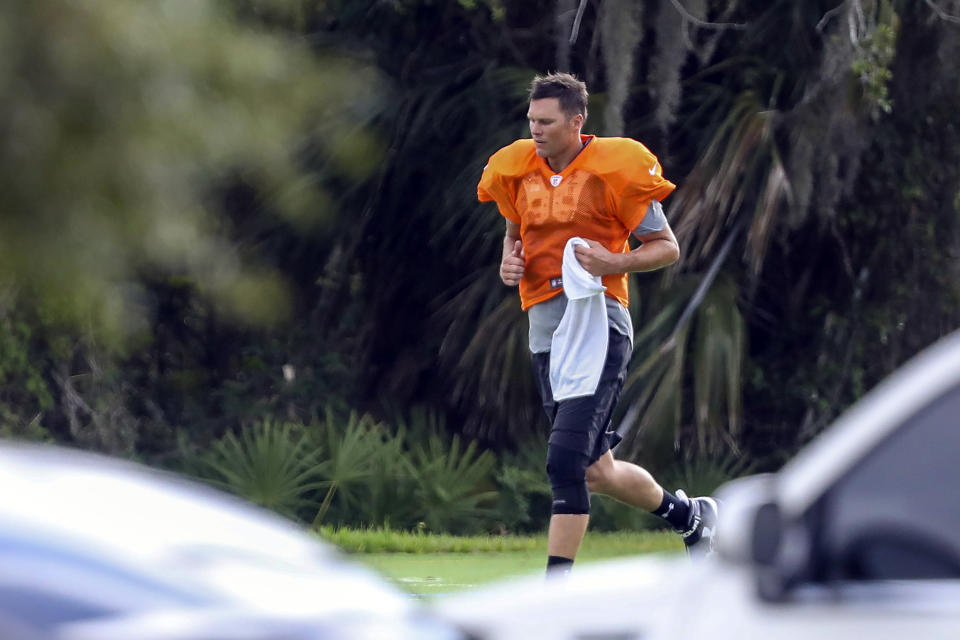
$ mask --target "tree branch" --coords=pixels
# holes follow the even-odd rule
[[[571,46],[576,42],[578,35],[583,14],[588,0],[581,0],[578,7],[574,21],[569,42]]]
[[[674,7],[682,16],[686,20],[702,28],[718,30],[725,29],[746,30],[748,25],[744,23],[717,23],[704,21],[691,14],[678,0],[670,0]],[[588,0],[580,0],[569,41],[572,46],[577,40],[583,14]]]
[[[842,10],[843,10],[848,1],[849,0],[845,0],[833,8],[826,12],[816,25],[816,32],[821,33],[831,18]]]
[[[927,5],[936,13],[938,17],[948,22],[956,24],[960,24],[960,17],[948,13],[932,0],[924,0]]]
[[[744,23],[716,23],[704,21],[696,17],[687,11],[685,7],[677,0],[670,0],[677,11],[682,15],[684,19],[695,24],[698,27],[710,29],[727,29],[744,30],[749,26]]]
[[[697,309],[701,304],[731,249],[734,241],[745,226],[745,218],[740,218],[731,230],[700,283],[697,289],[680,316],[671,334],[659,350],[658,357],[675,348],[677,341],[677,336],[690,320]]]

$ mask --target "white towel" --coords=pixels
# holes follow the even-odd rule
[[[573,237],[565,245],[562,264],[562,279],[564,293],[568,299],[566,310],[552,338],[550,356],[550,381],[555,401],[591,395],[596,391],[606,358],[608,342],[608,321],[604,294],[605,290],[600,277],[591,275],[577,260],[573,249],[577,246],[589,246],[583,238]]]

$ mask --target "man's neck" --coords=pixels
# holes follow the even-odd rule
[[[566,169],[572,161],[576,158],[586,145],[586,142],[582,142],[580,136],[578,135],[576,144],[572,144],[561,154],[555,157],[550,157],[546,158],[547,164],[555,173],[559,173]]]

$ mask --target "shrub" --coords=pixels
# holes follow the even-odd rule
[[[290,517],[296,517],[298,510],[309,503],[307,496],[318,484],[316,463],[320,452],[304,435],[300,426],[288,424],[278,424],[269,420],[242,429],[239,437],[230,431],[212,444],[210,451],[197,457],[196,463],[187,462],[187,466],[194,468],[209,481],[253,502]]]
[[[416,485],[416,494],[426,528],[434,532],[460,533],[479,530],[493,516],[493,511],[486,506],[494,501],[498,492],[488,489],[491,472],[496,462],[490,451],[478,452],[475,441],[462,448],[459,436],[455,435],[449,443],[438,434],[429,435],[427,442],[414,447],[411,458],[413,475]]]
[[[357,412],[351,412],[345,423],[337,419],[332,411],[328,410],[325,420],[315,437],[324,452],[324,459],[318,463],[315,471],[320,478],[317,486],[324,491],[312,519],[312,528],[317,529],[329,511],[336,496],[341,511],[348,512],[352,509],[361,509],[366,497],[367,483],[378,460],[383,456],[377,454],[384,445],[379,430],[379,425],[368,415],[358,416]]]
[[[367,486],[368,495],[355,515],[361,525],[367,523],[384,527],[405,530],[414,528],[419,520],[419,507],[413,468],[407,448],[406,435],[402,432],[396,435],[381,434],[382,445],[377,452],[375,462],[372,467]]]

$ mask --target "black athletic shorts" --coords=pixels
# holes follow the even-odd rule
[[[619,399],[632,353],[631,339],[610,328],[607,357],[595,395],[575,398],[554,402],[551,388],[549,370],[550,352],[532,354],[535,374],[544,409],[552,427],[549,443],[587,455],[591,464],[620,442],[621,436],[611,429],[613,413]]]

